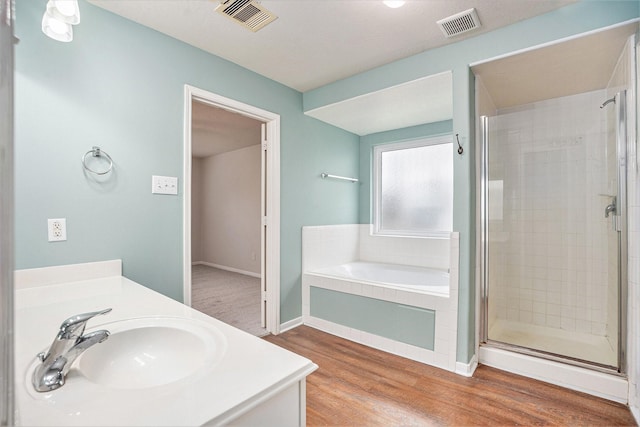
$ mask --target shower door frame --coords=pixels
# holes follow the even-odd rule
[[[616,121],[616,148],[618,183],[618,192],[617,207],[620,214],[618,236],[618,373],[626,373],[627,327],[628,271],[628,250],[627,189],[627,101],[626,90],[622,90],[615,95]]]
[[[488,266],[489,244],[488,195],[489,127],[489,117],[485,116],[480,117],[480,224],[480,334],[479,345],[487,345],[505,350],[612,374],[626,375],[627,319],[627,295],[628,291],[627,274],[627,195],[626,191],[627,168],[627,118],[626,91],[622,90],[615,95],[616,121],[616,149],[618,186],[617,211],[620,215],[617,221],[618,227],[618,337],[618,366],[613,368],[597,363],[562,355],[492,340],[488,338],[489,288],[489,270]]]

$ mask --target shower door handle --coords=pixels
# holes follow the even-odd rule
[[[604,214],[605,218],[608,218],[611,213],[612,221],[612,227],[614,231],[621,231],[620,224],[620,217],[617,213],[617,198],[613,197],[612,203],[606,206]]]
[[[605,218],[607,218],[611,215],[612,223],[612,227],[613,231],[615,231],[620,232],[621,230],[621,222],[620,224],[621,219],[620,215],[617,215],[617,208],[614,202],[606,207],[605,210]]]
[[[621,228],[621,217],[618,215],[613,215],[612,218],[612,227],[614,231],[618,232],[622,231]]]
[[[616,203],[617,205],[616,198],[617,197],[613,197],[612,203],[606,206],[604,214],[605,218],[608,218],[611,212],[612,213],[613,213],[615,218],[615,214],[617,213],[617,208]]]

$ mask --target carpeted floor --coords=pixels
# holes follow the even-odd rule
[[[261,327],[260,314],[260,279],[203,265],[193,265],[192,270],[192,307],[208,315],[256,336],[263,336],[267,334],[266,329]]]

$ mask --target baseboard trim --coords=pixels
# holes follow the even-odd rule
[[[257,278],[261,278],[261,274],[244,270],[212,263],[204,261],[199,261],[195,262],[192,262],[192,265],[203,265],[223,270],[237,273]]]
[[[469,363],[456,362],[456,368],[455,372],[460,375],[468,377],[472,377],[478,365],[478,359],[477,354],[472,357]]]
[[[637,424],[640,425],[640,408],[639,408],[635,406],[630,406],[630,408],[631,412],[634,417]]]
[[[295,328],[299,326],[303,325],[303,321],[302,317],[298,317],[283,323],[280,326],[280,333],[282,333]]]

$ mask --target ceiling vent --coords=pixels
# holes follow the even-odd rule
[[[222,0],[215,10],[225,16],[246,28],[254,32],[259,30],[276,19],[278,17],[253,0]]]
[[[446,37],[453,37],[473,30],[479,28],[481,24],[474,8],[472,8],[438,21],[437,23]]]

